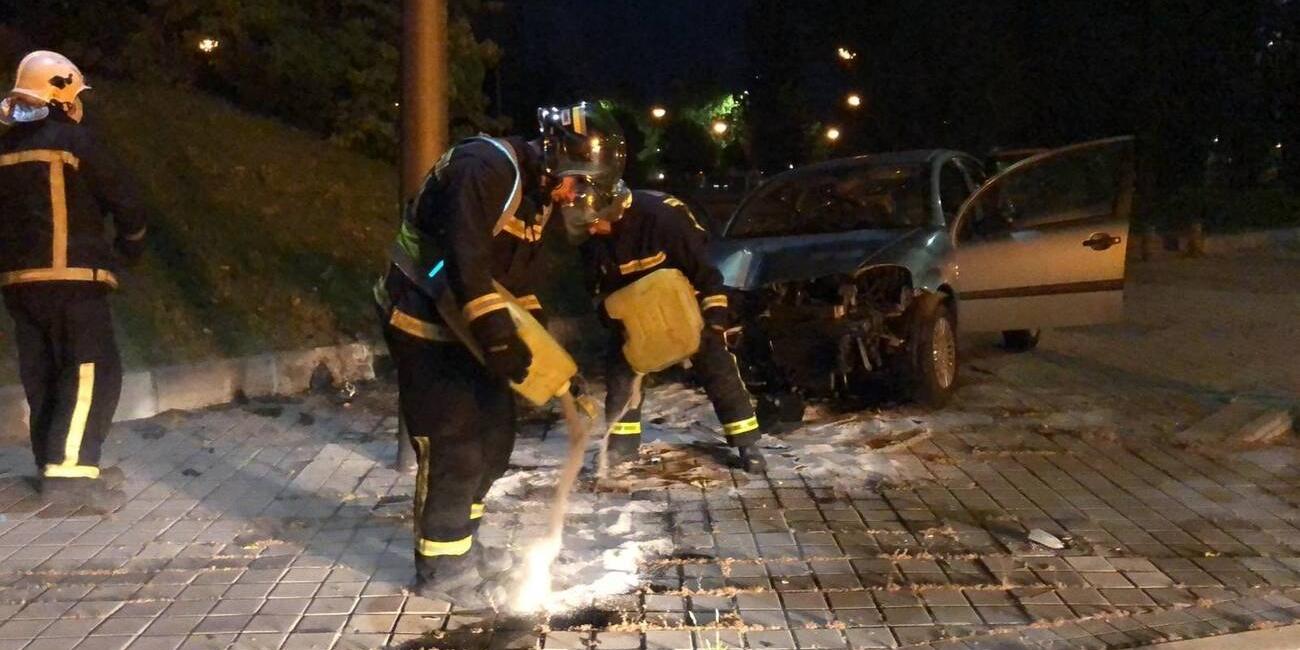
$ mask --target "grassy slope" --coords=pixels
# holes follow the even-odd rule
[[[363,157],[267,119],[250,116],[214,99],[171,89],[116,82],[96,90],[88,103],[93,125],[141,180],[146,198],[160,217],[150,227],[151,244],[145,260],[124,278],[124,287],[115,300],[120,342],[128,367],[140,367],[327,344],[377,335],[368,287],[381,269],[384,250],[396,223],[396,175],[393,166]],[[0,385],[16,379],[9,319],[0,319]]]

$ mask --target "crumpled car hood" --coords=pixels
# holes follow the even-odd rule
[[[920,243],[911,241],[923,238],[926,232],[921,229],[907,230],[871,230],[842,233],[735,240],[718,239],[710,244],[711,259],[723,275],[725,284],[732,288],[747,291],[775,282],[813,279],[829,275],[851,273],[866,263],[888,260],[894,251],[905,251]]]

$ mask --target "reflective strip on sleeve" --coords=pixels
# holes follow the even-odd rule
[[[639,260],[635,260],[619,265],[619,270],[622,275],[628,275],[651,269],[658,266],[666,261],[666,253],[662,251],[653,256]]]
[[[485,513],[485,504],[479,503],[475,503],[471,505],[470,514],[470,519],[474,520],[482,518]]]
[[[530,242],[535,242],[540,241],[544,227],[543,225],[535,225],[529,226],[524,222],[513,215],[505,215],[499,220],[496,228],[497,232],[505,232],[517,238]]]
[[[473,535],[455,541],[441,542],[421,538],[417,540],[416,551],[419,555],[426,557],[451,556],[458,556],[463,555],[471,549]]]
[[[499,294],[495,292],[491,292],[475,299],[466,304],[462,309],[464,315],[467,321],[472,321],[493,311],[507,308],[505,299]]]
[[[734,436],[743,434],[759,429],[759,424],[756,417],[752,417],[745,420],[731,423],[724,425],[724,433],[728,436]]]
[[[147,227],[142,227],[139,231],[133,234],[127,235],[124,238],[125,240],[133,242],[143,240],[147,233]]]
[[[441,325],[419,319],[394,307],[390,317],[389,324],[396,329],[412,336],[425,340],[439,342],[457,342],[458,340],[450,329]]]
[[[642,424],[639,422],[617,422],[612,425],[610,431],[614,435],[640,435],[642,432]]]
[[[711,308],[720,307],[725,308],[729,306],[729,301],[728,296],[721,294],[717,295],[712,295],[703,299],[701,303],[702,309],[706,310]]]
[[[541,310],[542,306],[539,299],[536,295],[529,295],[516,298],[516,302],[525,309],[529,311],[534,311]]]
[[[81,465],[46,465],[41,472],[44,477],[55,478],[78,478],[97,479],[100,475],[100,470],[98,467]]]

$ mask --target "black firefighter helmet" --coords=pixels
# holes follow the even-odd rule
[[[570,176],[582,177],[594,183],[611,187],[622,177],[626,163],[626,141],[620,126],[610,111],[594,103],[583,102],[567,107],[542,107],[538,112],[542,136],[546,173],[555,178]]]

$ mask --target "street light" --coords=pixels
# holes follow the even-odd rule
[[[860,95],[856,93],[850,93],[846,98],[846,104],[851,108],[856,108],[860,107],[862,103],[862,99]]]
[[[211,53],[217,49],[220,45],[220,41],[213,38],[203,38],[198,44],[198,49],[205,53]]]
[[[852,61],[857,57],[857,53],[845,47],[839,47],[837,50],[837,54],[840,59],[844,61]]]
[[[656,106],[651,109],[651,114],[653,118],[657,120],[661,120],[665,117],[667,113],[666,109],[662,107]]]
[[[834,142],[839,140],[841,133],[839,129],[835,127],[830,127],[825,131],[825,136],[829,141]]]
[[[712,123],[712,129],[715,134],[720,136],[726,134],[728,130],[729,126],[727,123],[721,120],[718,120]]]

